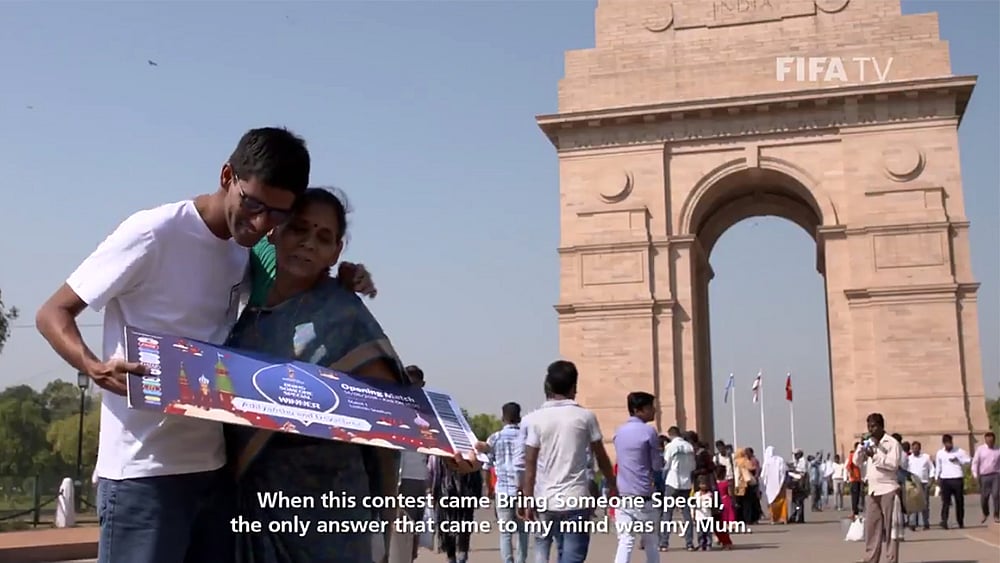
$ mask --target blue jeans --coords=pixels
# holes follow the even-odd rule
[[[528,554],[528,549],[529,535],[524,522],[517,516],[515,508],[496,508],[498,527],[500,527],[500,557],[503,563],[526,563]],[[500,524],[505,521],[516,523],[516,532],[507,531],[502,526],[512,526],[509,524]],[[517,538],[517,557],[514,556],[513,541],[516,534]]]
[[[684,538],[686,547],[690,548],[694,547],[694,524],[688,503],[691,491],[690,489],[676,489],[668,485],[665,488],[664,501],[671,503],[665,507],[662,522],[669,522],[673,520],[673,515],[677,502],[684,502],[683,506],[680,508],[683,521],[688,523]],[[661,524],[660,533],[660,548],[669,548],[670,526]],[[667,499],[675,499],[672,501],[667,501]],[[675,500],[677,499],[683,499],[683,501]]]
[[[560,522],[585,522],[590,519],[592,511],[588,510],[571,510],[558,512],[551,511],[539,513],[537,517],[541,522],[552,522],[552,527],[548,535],[537,535],[535,543],[536,563],[548,563],[553,541],[557,544],[558,563],[582,563],[586,560],[589,548],[590,534],[585,532],[574,532],[561,529]]]
[[[196,563],[209,561],[224,563],[234,560],[235,539],[228,520],[233,517],[230,474],[218,471],[120,480],[100,479],[98,486],[98,515],[100,527],[98,563]]]

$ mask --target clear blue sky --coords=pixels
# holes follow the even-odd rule
[[[558,235],[557,153],[533,123],[535,114],[554,113],[564,50],[593,47],[594,0],[519,2],[142,3],[4,3],[0,11],[0,176],[3,182],[2,287],[4,300],[26,312],[0,359],[0,386],[75,378],[30,326],[38,305],[120,220],[136,210],[214,190],[220,166],[246,128],[284,124],[307,138],[314,158],[313,184],[335,184],[348,192],[354,209],[346,259],[366,262],[381,289],[372,307],[406,361],[424,366],[431,384],[452,392],[469,410],[495,412],[507,399],[537,406],[545,364],[557,357]],[[738,373],[741,441],[760,440],[748,386],[758,368],[767,375],[769,442],[787,451],[787,412],[781,399],[785,371],[794,372],[798,408],[797,443],[809,448],[830,447],[830,397],[822,278],[814,271],[814,243],[798,226],[764,217],[741,222],[724,235],[711,257],[717,275],[711,286],[714,378],[718,434],[730,436],[729,410],[721,403],[722,386],[730,370]],[[975,274],[980,282],[980,321],[987,392],[998,391],[998,129],[998,3],[986,1],[904,2],[905,12],[938,11],[956,74],[979,74],[980,81],[961,129],[962,164]],[[87,342],[99,349],[100,329],[85,328]],[[97,323],[100,316],[86,312],[84,322]]]

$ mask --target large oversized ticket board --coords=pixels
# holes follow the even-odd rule
[[[127,361],[142,363],[149,370],[147,375],[129,374],[127,399],[130,408],[147,410],[321,438],[449,457],[460,451],[464,454],[472,450],[475,437],[456,402],[447,394],[369,378],[358,377],[312,364],[278,359],[242,350],[126,327],[125,332]]]

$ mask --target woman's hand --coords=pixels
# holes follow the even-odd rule
[[[363,264],[356,264],[349,262],[342,262],[339,264],[337,277],[342,285],[347,289],[371,298],[377,297],[377,291],[371,275],[367,270]]]
[[[460,453],[456,453],[453,457],[444,459],[445,465],[450,469],[460,474],[466,474],[482,470],[482,463],[478,460],[474,451],[470,451],[464,456]]]

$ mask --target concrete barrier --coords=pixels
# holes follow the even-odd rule
[[[41,563],[82,559],[92,559],[97,557],[99,529],[94,527],[57,528],[0,533],[0,562]]]

